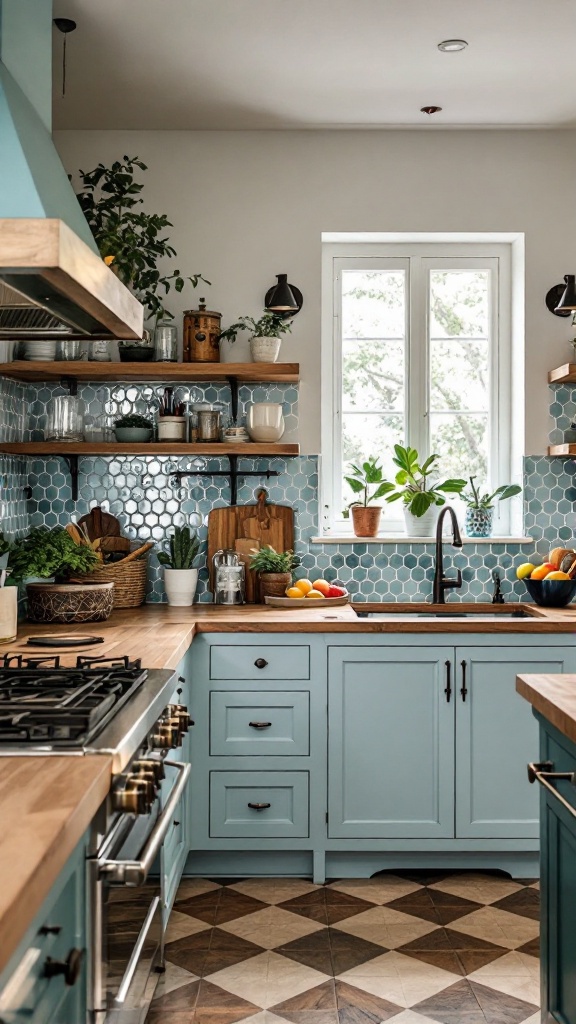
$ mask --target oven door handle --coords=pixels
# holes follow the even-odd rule
[[[98,861],[98,874],[113,882],[130,886],[142,885],[145,881],[161,847],[172,820],[181,796],[186,786],[191,770],[191,764],[165,760],[164,764],[177,770],[179,774],[164,808],[159,816],[138,860],[127,860],[103,859]]]
[[[126,970],[116,996],[114,1000],[115,1004],[121,1004],[125,1002],[127,996],[139,963],[142,952],[149,932],[152,926],[160,904],[160,897],[156,896],[151,903],[146,917],[133,950]]]

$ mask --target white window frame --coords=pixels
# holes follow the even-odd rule
[[[424,457],[428,456],[426,418],[429,414],[428,331],[428,293],[423,276],[435,268],[458,269],[471,263],[481,269],[486,266],[496,277],[496,288],[493,277],[491,320],[492,339],[490,376],[492,417],[491,422],[490,453],[494,487],[511,482],[521,482],[521,467],[518,452],[522,450],[522,441],[512,429],[513,422],[523,431],[523,416],[516,414],[517,403],[513,401],[511,380],[515,346],[520,351],[518,337],[514,345],[514,326],[517,337],[523,326],[517,299],[523,300],[523,236],[488,236],[484,234],[481,240],[447,241],[430,235],[430,239],[395,236],[393,241],[337,241],[326,235],[323,242],[322,280],[322,415],[320,526],[323,536],[353,537],[350,521],[342,518],[340,501],[342,416],[341,405],[342,369],[341,336],[341,270],[378,264],[393,269],[408,266],[406,382],[406,402],[408,441]],[[494,536],[507,537],[521,528],[521,504],[514,499],[495,506]],[[403,535],[404,527],[399,504],[393,504],[382,518],[381,537]],[[426,325],[425,344],[418,339],[415,324]],[[523,401],[523,388],[520,384],[520,400]],[[518,365],[518,352],[513,365]]]

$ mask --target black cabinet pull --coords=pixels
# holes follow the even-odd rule
[[[46,925],[42,925],[39,930],[39,934],[43,936],[52,935],[59,935],[63,927],[56,925],[52,926]]]
[[[465,702],[468,691],[466,684],[466,678],[467,664],[465,660],[461,660],[462,678],[462,685],[460,691],[463,703]]]
[[[249,722],[249,726],[255,729],[265,729],[271,727],[272,722],[256,721]]]
[[[62,975],[67,986],[71,987],[75,985],[80,975],[82,960],[84,951],[76,948],[72,948],[69,953],[66,961],[53,960],[49,957],[46,959],[44,967],[44,977],[50,979],[57,976]]]
[[[451,661],[447,659],[445,663],[446,675],[446,686],[444,690],[446,697],[446,701],[450,703],[452,693],[451,678]]]
[[[259,668],[257,669],[262,669],[266,667],[269,663],[263,658],[257,658],[254,663],[255,667]]]
[[[249,802],[248,807],[257,811],[259,811],[270,808],[272,804],[264,802],[260,803]]]
[[[180,821],[175,820],[174,819],[173,824],[174,827],[178,827],[180,825]]]

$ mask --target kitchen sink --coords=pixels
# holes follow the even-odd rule
[[[398,611],[388,611],[384,612],[355,610],[358,617],[371,619],[386,620],[409,619],[407,620],[436,618],[443,619],[449,619],[462,618],[480,620],[512,619],[527,618],[531,616],[523,609],[519,609],[507,611],[492,611],[478,608],[478,611],[460,611],[449,609],[441,611],[434,610],[408,612],[399,607]]]

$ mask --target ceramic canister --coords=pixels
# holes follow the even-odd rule
[[[284,432],[285,425],[283,416],[282,405],[278,403],[264,403],[253,403],[247,410],[246,424],[249,435],[252,441],[274,443],[280,440]]]
[[[183,331],[183,362],[220,362],[220,337],[221,313],[207,310],[204,302],[200,299],[199,310],[188,310],[184,312]]]

